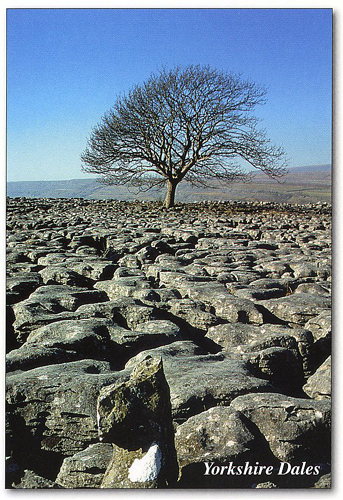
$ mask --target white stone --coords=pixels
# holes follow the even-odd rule
[[[146,454],[140,459],[135,459],[131,466],[129,470],[129,476],[130,481],[135,482],[141,482],[152,481],[157,479],[160,469],[161,469],[162,455],[161,451],[159,447],[156,443],[152,443],[152,444]]]

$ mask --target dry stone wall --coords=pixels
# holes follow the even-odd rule
[[[7,203],[6,473],[7,488],[326,488],[330,486],[331,344],[331,206],[326,204],[306,205],[285,205],[273,203],[211,202],[178,205],[167,212],[160,203],[124,202],[108,200],[8,198]]]

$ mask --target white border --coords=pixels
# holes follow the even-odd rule
[[[1,3],[0,31],[1,57],[1,85],[2,95],[1,118],[2,130],[0,146],[2,154],[0,172],[4,181],[0,185],[1,215],[0,219],[1,253],[0,277],[2,286],[0,286],[0,302],[4,313],[5,281],[5,233],[6,155],[6,8],[243,8],[332,8],[334,13],[334,142],[334,196],[333,200],[334,210],[334,230],[333,234],[334,244],[334,305],[339,306],[341,295],[340,289],[343,282],[343,267],[339,262],[342,258],[343,229],[341,225],[343,220],[342,205],[339,201],[342,185],[340,144],[341,130],[340,124],[342,104],[338,94],[340,87],[341,46],[342,42],[341,28],[342,2],[337,0],[331,1],[293,1],[269,0],[261,1],[187,0],[154,0],[100,0],[96,2],[82,0],[56,1],[38,0],[34,1],[13,0]],[[333,454],[334,484],[331,490],[204,490],[97,490],[39,490],[39,496],[71,495],[82,496],[102,494],[118,497],[141,498],[150,495],[160,498],[164,496],[198,498],[211,498],[214,494],[219,497],[236,496],[240,498],[249,498],[257,495],[303,497],[321,495],[325,492],[335,497],[343,490],[343,474],[341,470],[343,463],[343,444],[339,428],[340,422],[343,422],[342,406],[340,402],[341,388],[340,364],[338,359],[342,353],[342,343],[339,339],[341,322],[338,316],[334,322],[335,347],[334,358],[334,411]],[[1,412],[2,434],[0,452],[2,457],[1,480],[0,486],[5,497],[14,495],[19,498],[28,495],[27,490],[4,490],[4,460],[5,452],[3,443],[4,429],[4,412]],[[1,374],[3,374],[1,399],[2,405],[4,400],[4,367]],[[5,322],[3,313],[1,320],[4,329]],[[338,307],[334,307],[334,315],[337,314]],[[5,335],[3,331],[2,342],[3,347]]]

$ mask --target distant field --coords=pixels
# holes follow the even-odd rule
[[[195,201],[196,198],[201,197],[201,199],[217,199],[240,201],[270,201],[284,203],[300,204],[322,202],[331,203],[331,170],[329,166],[318,166],[313,167],[304,167],[297,169],[290,169],[289,173],[279,182],[271,179],[266,175],[261,173],[256,175],[252,181],[248,183],[235,183],[226,189],[216,190],[194,190],[184,187],[181,191],[185,201]]]
[[[331,186],[323,185],[305,186],[294,184],[272,184],[253,182],[248,185],[244,184],[236,184],[226,191],[206,191],[193,193],[191,192],[183,194],[183,201],[188,202],[204,199],[217,199],[239,201],[269,201],[283,203],[301,204],[323,202],[331,203]]]
[[[193,188],[184,182],[178,186],[176,201],[181,202],[190,202],[208,200],[259,201],[270,201],[284,203],[301,204],[323,202],[331,203],[331,169],[329,165],[322,165],[290,169],[289,173],[279,182],[273,181],[264,174],[258,173],[250,183],[234,183],[227,187],[220,186],[220,189],[206,188]],[[164,191],[137,194],[134,190],[121,186],[107,186],[99,183],[96,178],[59,181],[7,182],[7,195],[11,197],[50,198],[70,198],[136,200],[162,200],[164,196]]]

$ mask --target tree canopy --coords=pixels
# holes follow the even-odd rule
[[[257,105],[264,104],[266,92],[263,88],[237,75],[228,74],[206,66],[189,66],[184,69],[177,67],[172,70],[162,70],[159,74],[151,76],[146,82],[131,89],[127,95],[119,96],[114,105],[94,128],[86,148],[81,157],[83,171],[101,175],[104,181],[111,184],[135,186],[142,190],[167,184],[167,194],[165,203],[168,208],[174,205],[176,187],[183,179],[196,186],[209,186],[213,180],[219,180],[221,185],[238,180],[246,180],[249,175],[243,164],[249,165],[264,172],[270,177],[277,178],[287,172],[284,151],[270,142],[264,131],[257,128],[257,119],[250,113]]]

